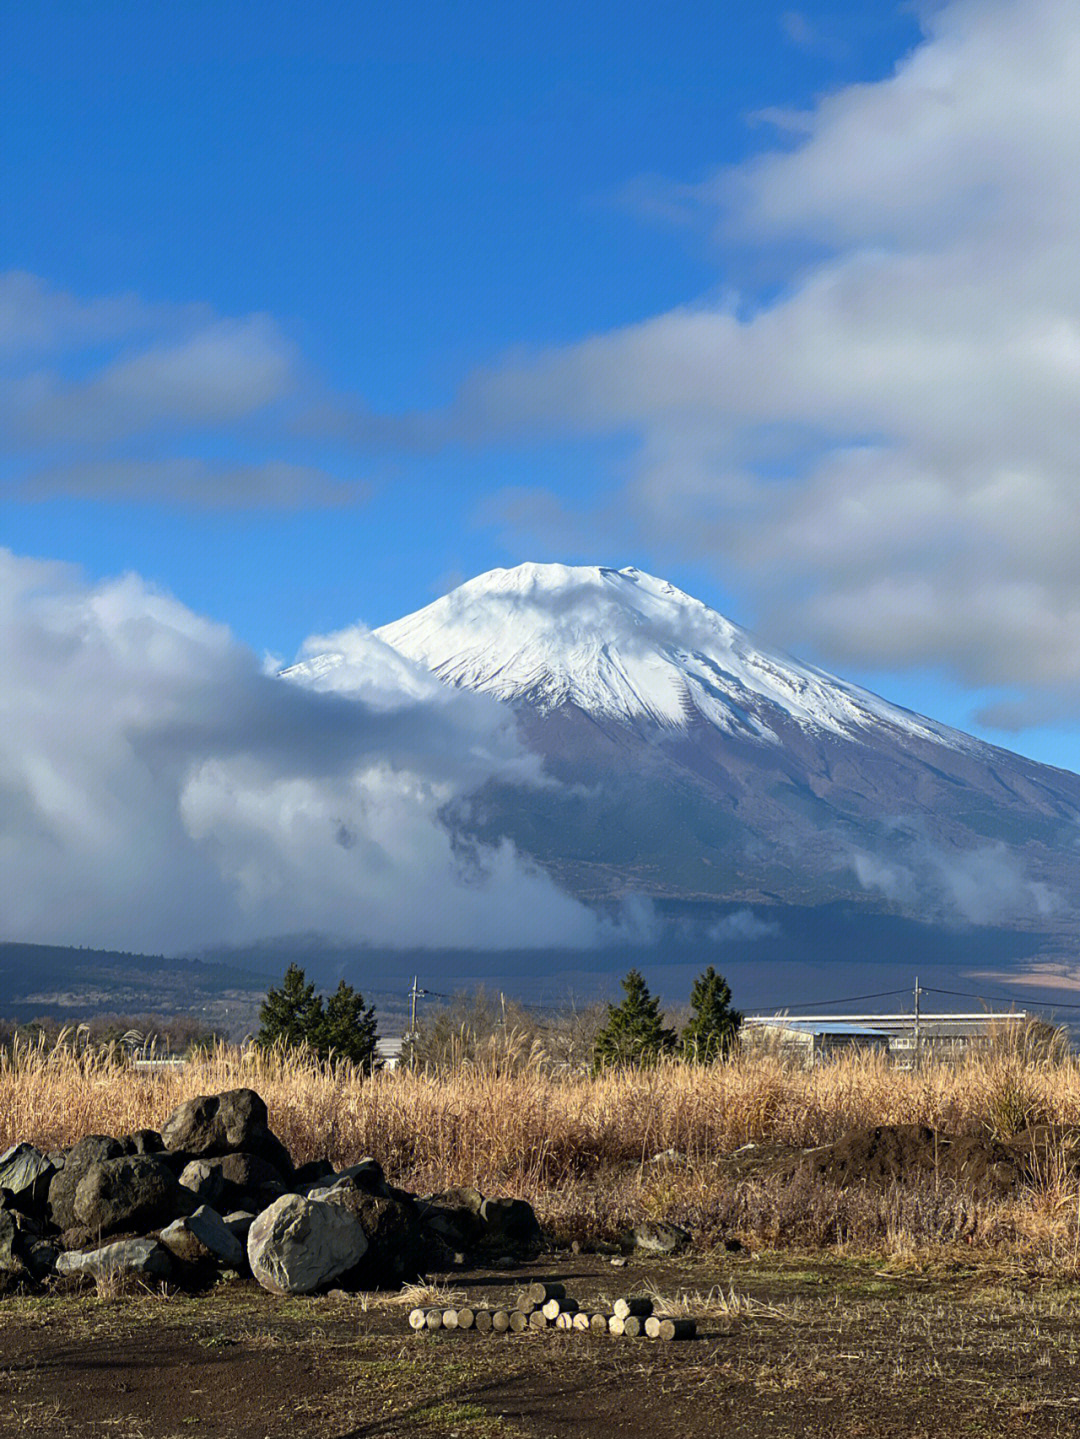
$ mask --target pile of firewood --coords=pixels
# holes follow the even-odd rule
[[[409,1326],[416,1331],[455,1330],[475,1330],[481,1333],[515,1333],[552,1328],[575,1333],[601,1333],[630,1338],[641,1337],[668,1340],[693,1339],[696,1334],[696,1321],[691,1317],[674,1318],[653,1314],[653,1300],[647,1296],[625,1297],[615,1300],[609,1312],[585,1310],[567,1293],[563,1284],[555,1282],[536,1282],[524,1288],[513,1309],[416,1307],[409,1314]]]

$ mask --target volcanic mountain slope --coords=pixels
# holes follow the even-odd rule
[[[1080,903],[1076,860],[1080,835],[1080,777],[1021,758],[886,702],[869,692],[758,646],[745,631],[668,583],[634,569],[525,565],[482,575],[425,608],[377,631],[379,638],[447,683],[488,693],[515,708],[523,735],[562,785],[531,793],[492,785],[450,820],[484,840],[506,834],[578,895],[593,902],[634,891],[684,905],[738,901],[791,905],[853,900],[921,918],[1040,926]],[[289,674],[332,688],[339,656],[328,652],[294,668]]]

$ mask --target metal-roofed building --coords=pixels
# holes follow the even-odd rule
[[[861,1024],[840,1020],[797,1020],[778,1017],[744,1027],[741,1038],[744,1050],[754,1053],[772,1053],[809,1068],[839,1055],[859,1051],[884,1054],[889,1052],[890,1038],[886,1032]]]

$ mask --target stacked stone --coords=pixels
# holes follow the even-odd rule
[[[236,1274],[248,1270],[263,1287],[275,1293],[315,1293],[333,1286],[357,1289],[398,1286],[460,1253],[512,1262],[535,1257],[542,1239],[535,1215],[525,1200],[487,1197],[470,1188],[419,1197],[389,1185],[377,1160],[369,1157],[338,1171],[325,1159],[296,1168],[284,1144],[270,1129],[266,1105],[252,1089],[237,1089],[186,1100],[155,1130],[143,1129],[126,1136],[88,1135],[66,1149],[45,1153],[24,1142],[0,1154],[0,1269],[28,1284],[56,1275],[86,1278],[133,1275],[202,1283],[207,1270]]]

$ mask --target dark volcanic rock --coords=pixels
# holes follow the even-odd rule
[[[177,1220],[160,1231],[160,1241],[177,1259],[192,1264],[221,1263],[238,1270],[245,1262],[244,1248],[239,1238],[228,1229],[220,1216],[208,1206],[200,1206],[192,1215]]]
[[[270,1131],[265,1103],[255,1091],[242,1088],[211,1096],[200,1096],[184,1102],[164,1122],[161,1133],[165,1148],[170,1151],[183,1151],[192,1156],[221,1156],[238,1152],[260,1155],[284,1174],[291,1175],[293,1166],[287,1151],[279,1139]]]
[[[164,1145],[160,1134],[157,1130],[143,1128],[121,1137],[119,1141],[123,1147],[124,1153],[128,1155],[139,1155],[158,1154],[163,1151]]]
[[[518,1198],[498,1197],[485,1199],[479,1211],[484,1224],[483,1244],[485,1248],[496,1248],[501,1252],[512,1251],[519,1254],[537,1254],[542,1244],[542,1233],[533,1208],[527,1201]]]
[[[416,1203],[411,1197],[372,1193],[359,1185],[354,1178],[345,1177],[326,1189],[312,1191],[308,1197],[345,1209],[359,1220],[368,1242],[367,1250],[356,1266],[339,1277],[343,1288],[367,1288],[397,1285],[418,1275],[424,1264],[425,1247]]]
[[[184,1205],[183,1192],[169,1169],[151,1156],[134,1155],[109,1159],[90,1165],[76,1187],[73,1209],[76,1224],[103,1235],[122,1229],[137,1230],[155,1228],[170,1221]]]
[[[0,1271],[18,1274],[23,1273],[24,1265],[21,1256],[21,1235],[12,1213],[4,1208],[0,1208]]]
[[[117,1140],[107,1136],[91,1135],[85,1137],[65,1153],[63,1167],[52,1178],[49,1189],[48,1202],[51,1221],[61,1232],[70,1229],[78,1223],[74,1209],[75,1194],[79,1184],[92,1164],[122,1156],[123,1148]]]

